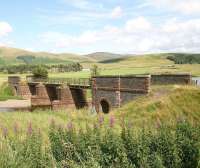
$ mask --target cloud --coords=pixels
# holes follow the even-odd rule
[[[158,8],[161,8],[165,10],[170,10],[178,12],[185,14],[200,14],[200,1],[198,0],[148,0],[148,4],[152,6],[154,6]]]
[[[151,24],[148,20],[143,17],[139,17],[137,18],[135,20],[135,18],[128,21],[127,22],[125,26],[126,30],[130,32],[133,31],[142,31],[147,30],[151,28]]]
[[[123,12],[120,6],[118,6],[114,8],[111,13],[111,18],[115,18],[113,19],[118,18],[122,17],[123,13]]]
[[[81,51],[83,53],[98,51],[106,51],[124,53],[140,53],[163,52],[200,52],[200,19],[193,19],[185,21],[181,21],[175,18],[168,19],[160,25],[152,23],[146,18],[141,16],[128,20],[124,25],[120,27],[110,26],[106,26],[99,30],[94,31],[90,30],[83,32],[79,35],[73,36],[63,33],[53,32],[49,32],[45,33],[40,37],[44,43],[53,47],[55,46],[58,50],[64,49],[73,52]]]
[[[12,28],[7,22],[0,22],[0,37],[4,36],[11,32],[12,32],[13,29]]]

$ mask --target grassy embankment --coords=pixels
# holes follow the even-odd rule
[[[134,167],[140,168],[142,164],[145,167],[180,167],[184,166],[197,168],[200,164],[199,141],[200,131],[199,133],[200,111],[200,89],[192,86],[154,86],[152,92],[147,96],[138,98],[136,101],[131,102],[119,109],[113,111],[107,116],[91,114],[89,110],[69,110],[53,112],[51,111],[37,110],[33,112],[22,112],[0,113],[1,134],[0,139],[0,163],[5,167],[42,167],[87,167],[117,167],[125,167],[129,168]],[[125,122],[126,128],[122,127]],[[192,124],[188,126],[187,122]]]
[[[135,128],[140,128],[144,126],[148,128],[153,128],[157,121],[168,124],[173,124],[179,119],[185,119],[194,124],[200,122],[200,89],[192,86],[169,86],[166,88],[160,87],[155,87],[151,94],[147,96],[139,98],[135,101],[129,103],[121,108],[113,111],[108,115],[105,116],[105,120],[108,121],[110,116],[114,115],[119,122],[122,117],[133,123]],[[40,127],[42,131],[46,135],[49,125],[50,121],[53,119],[62,125],[66,125],[70,121],[74,122],[77,126],[81,125],[82,126],[86,124],[86,123],[92,125],[97,120],[97,116],[91,113],[90,109],[80,110],[76,110],[68,109],[64,111],[55,112],[49,111],[37,110],[33,112],[20,112],[4,113],[0,113],[0,122],[11,130],[14,123],[19,123],[20,127],[25,130],[28,123],[30,120],[35,127]]]

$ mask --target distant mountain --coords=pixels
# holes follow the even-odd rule
[[[123,57],[124,55],[112,53],[106,52],[97,52],[93,53],[85,55],[84,56],[89,58],[93,60],[93,61],[100,62],[108,60],[117,59]]]
[[[47,59],[47,58],[55,60],[56,59],[58,63],[59,61],[57,60],[60,60],[60,62],[64,61],[79,62],[91,62],[90,58],[76,54],[67,53],[63,53],[57,54],[46,52],[34,52],[21,49],[14,48],[8,47],[0,47],[0,59],[9,60],[15,62],[18,57],[21,56],[32,56],[41,59]]]

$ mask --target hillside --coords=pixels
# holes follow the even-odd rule
[[[85,55],[84,56],[89,58],[95,61],[99,62],[103,61],[108,60],[119,58],[124,56],[125,55],[111,53],[107,52],[97,52],[93,53]]]
[[[128,120],[133,121],[134,125],[137,126],[154,127],[158,122],[163,123],[172,124],[179,120],[187,120],[193,123],[198,123],[200,120],[200,89],[192,86],[179,86],[175,85],[173,86],[158,86],[154,87],[150,95],[145,97],[143,97],[129,103],[118,110],[114,112],[119,116],[124,116]]]
[[[14,48],[4,47],[0,47],[0,63],[4,61],[7,63],[20,63],[20,61],[16,59],[18,58],[16,57],[23,56],[31,56],[36,57],[36,59],[48,61],[47,58],[51,60],[49,62],[54,62],[56,63],[65,61],[74,62],[87,62],[91,60],[87,58],[86,57],[74,54],[68,53],[63,53],[57,54],[45,52],[33,52],[25,50]]]

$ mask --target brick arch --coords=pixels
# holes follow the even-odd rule
[[[109,101],[105,98],[101,98],[99,102],[99,107],[100,107],[102,112],[106,114],[108,114],[109,113],[111,109],[111,105]]]

